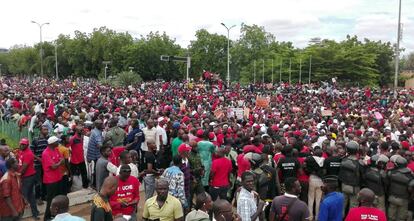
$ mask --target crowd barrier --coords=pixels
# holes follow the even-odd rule
[[[17,122],[11,120],[7,121],[1,118],[0,123],[0,135],[7,140],[12,141],[7,144],[13,148],[17,148],[17,146],[21,138],[28,138],[30,142],[36,137],[39,135],[39,129],[34,129],[33,133],[30,133],[29,130],[28,126],[26,126],[19,128]]]

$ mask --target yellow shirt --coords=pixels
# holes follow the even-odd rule
[[[69,148],[64,146],[60,144],[59,144],[58,148],[57,148],[59,152],[63,157],[65,160],[69,160],[70,153]],[[60,169],[62,173],[62,175],[67,175],[68,173],[67,169],[66,164],[62,164],[61,166],[60,164]]]
[[[143,218],[153,220],[158,219],[161,221],[173,221],[182,217],[183,217],[183,212],[181,204],[179,200],[173,196],[169,194],[168,194],[167,198],[163,206],[160,208],[156,200],[157,196],[154,196],[150,198],[145,202],[143,214]]]

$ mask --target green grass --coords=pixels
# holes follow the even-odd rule
[[[4,139],[6,140],[6,144],[12,149],[14,149],[18,148],[19,144],[18,146],[18,141],[13,140],[8,136],[2,133],[0,133],[0,139]]]

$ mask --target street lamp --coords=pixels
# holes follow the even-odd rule
[[[42,38],[42,29],[43,25],[47,25],[51,24],[49,22],[43,23],[41,24],[35,21],[31,21],[31,23],[37,24],[39,26],[40,32],[40,45],[41,47],[40,52],[41,68],[41,75],[43,78],[43,49],[42,45],[43,47]]]
[[[229,28],[223,23],[220,24],[222,25],[226,28],[228,33],[227,38],[228,36],[227,52],[227,87],[231,86],[230,85],[230,56],[229,49],[230,41],[229,36],[230,30],[236,26],[237,25],[234,25]]]
[[[395,67],[394,86],[394,97],[397,97],[398,78],[399,72],[399,63],[400,49],[401,31],[401,0],[399,0],[399,4],[398,19],[397,38],[396,50],[395,59]]]

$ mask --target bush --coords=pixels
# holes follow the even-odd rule
[[[135,85],[142,82],[142,79],[140,75],[134,72],[126,71],[119,73],[116,78],[116,84],[119,86],[123,86],[123,87],[131,85]]]

